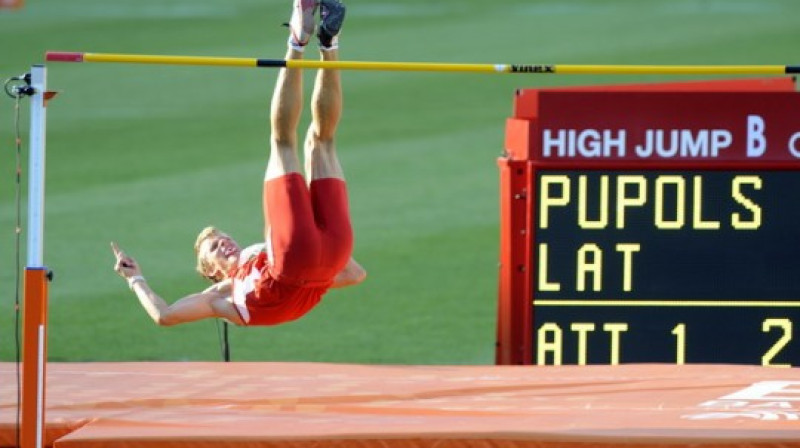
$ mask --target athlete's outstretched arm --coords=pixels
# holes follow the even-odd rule
[[[334,279],[334,282],[331,287],[334,288],[338,288],[356,285],[364,281],[367,275],[366,270],[357,262],[351,257],[347,264],[345,266]]]
[[[146,282],[136,261],[120,250],[115,243],[112,243],[112,249],[116,258],[115,271],[126,280],[142,306],[155,323],[162,326],[168,326],[210,318],[224,318],[235,324],[242,324],[241,319],[234,307],[227,299],[231,292],[231,285],[229,281],[220,282],[199,293],[192,294],[182,298],[171,304],[167,304]]]

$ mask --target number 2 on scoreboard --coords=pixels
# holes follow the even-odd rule
[[[763,321],[762,326],[762,332],[769,333],[772,328],[777,328],[782,330],[782,335],[762,357],[762,365],[765,366],[787,368],[792,366],[789,364],[773,364],[771,363],[774,358],[792,339],[792,321],[785,318],[771,318]]]

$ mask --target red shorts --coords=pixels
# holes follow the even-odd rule
[[[271,246],[272,260],[269,272],[274,279],[284,284],[298,286],[314,286],[328,284],[344,267],[351,257],[353,242],[346,185],[343,179],[329,178],[314,180],[307,186],[304,177],[298,173],[291,173],[264,182],[264,214],[267,225],[266,236],[268,254]]]

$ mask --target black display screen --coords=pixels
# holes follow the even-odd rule
[[[800,366],[800,343],[794,335],[794,326],[800,323],[800,175],[797,171],[637,170],[589,170],[573,171],[535,170],[531,225],[534,230],[532,258],[534,364],[606,364],[644,362],[687,363],[730,363],[784,366]]]

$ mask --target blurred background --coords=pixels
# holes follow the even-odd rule
[[[268,107],[277,70],[259,69],[83,64],[49,64],[49,89],[61,92],[48,108],[45,264],[55,273],[50,288],[49,356],[56,361],[220,360],[219,325],[209,321],[162,329],[152,323],[125,284],[114,272],[109,242],[114,241],[139,261],[151,286],[169,301],[207,286],[194,271],[193,243],[198,232],[209,223],[219,226],[245,244],[262,239],[261,185],[268,147]],[[370,273],[363,285],[329,293],[318,308],[299,321],[274,328],[231,328],[232,360],[426,364],[492,364],[494,359],[499,222],[497,158],[502,154],[505,123],[517,88],[681,80],[686,77],[559,76],[368,72],[344,73],[345,109],[337,143],[348,180],[356,242],[354,255]],[[346,60],[537,64],[798,64],[800,33],[797,26],[800,3],[792,0],[503,0],[373,1],[347,0],[348,16],[341,39],[341,57]],[[275,58],[285,56],[289,0],[28,0],[21,9],[0,9],[0,75],[4,80],[42,62],[46,50]],[[2,96],[0,116],[0,361],[14,360],[15,232],[15,185],[14,100]],[[23,190],[26,199],[28,102],[21,109]],[[306,72],[307,93],[314,75]],[[317,57],[313,44],[306,57]]]

